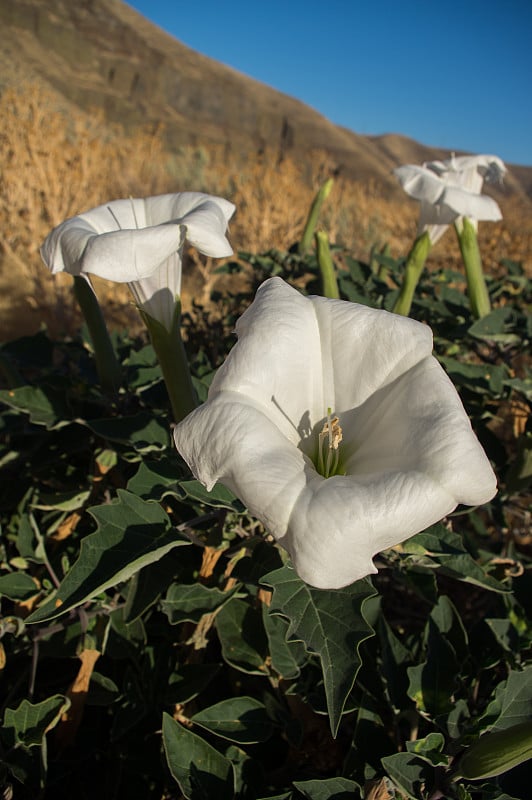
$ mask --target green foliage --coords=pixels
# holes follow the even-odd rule
[[[423,274],[412,303],[412,315],[433,327],[436,355],[451,376],[499,478],[499,494],[480,509],[462,509],[377,558],[378,575],[336,592],[308,588],[236,497],[220,484],[209,493],[191,475],[172,446],[170,404],[152,348],[145,339],[115,333],[112,342],[122,367],[123,385],[114,397],[100,392],[91,349],[84,337],[52,342],[45,332],[1,345],[0,437],[0,675],[4,697],[0,738],[0,793],[17,798],[107,797],[266,800],[341,800],[392,796],[422,800],[524,800],[529,797],[532,702],[531,430],[530,282],[518,263],[506,262],[504,276],[487,280],[493,310],[480,320],[472,318],[461,274],[450,270]],[[234,324],[261,280],[278,273],[308,293],[320,292],[320,275],[315,253],[302,254],[294,251],[243,255],[223,269],[248,279],[241,294],[214,295],[209,312],[199,307],[184,321],[195,390],[203,401],[215,371],[232,345]],[[331,248],[342,298],[391,311],[400,292],[403,265],[382,251],[363,264],[338,248]]]

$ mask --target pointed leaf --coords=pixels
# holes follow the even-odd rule
[[[158,504],[146,502],[123,490],[118,490],[118,497],[115,502],[89,509],[99,525],[97,531],[83,539],[79,557],[53,596],[27,619],[28,624],[55,618],[109,588],[125,581],[145,566],[156,561],[175,547],[189,544],[188,540],[181,537],[172,527],[168,516]]]
[[[193,722],[219,736],[239,744],[249,744],[267,741],[273,733],[273,725],[267,714],[265,706],[257,700],[245,696],[224,700],[197,713],[192,718]]]
[[[23,700],[16,709],[6,709],[4,720],[4,731],[12,746],[19,744],[25,747],[40,746],[46,732],[55,726],[64,712],[70,707],[70,701],[62,695],[55,695],[39,703],[33,704],[27,700]]]
[[[169,623],[173,625],[186,621],[198,623],[203,614],[210,613],[230,600],[237,587],[229,591],[222,591],[214,587],[207,587],[201,584],[187,584],[175,583],[170,586],[166,597],[161,604],[163,612],[167,615]]]
[[[166,712],[163,716],[163,742],[166,758],[171,774],[178,784],[186,800],[205,800],[212,798],[219,800],[234,800],[234,778],[232,763],[203,739],[173,720]]]
[[[323,672],[331,730],[335,736],[343,710],[361,664],[359,649],[362,642],[375,633],[364,617],[363,610],[365,600],[377,594],[368,578],[360,580],[347,587],[337,590],[320,590],[310,587],[300,579],[289,565],[264,576],[263,583],[273,588],[270,613],[282,615],[289,620],[288,639],[304,641],[308,651],[319,655]]]

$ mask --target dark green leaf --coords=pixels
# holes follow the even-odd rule
[[[166,449],[170,444],[169,428],[167,423],[159,420],[151,413],[142,411],[133,416],[115,417],[106,419],[92,420],[87,424],[94,433],[107,440],[133,446],[135,450],[141,453],[147,453]]]
[[[108,588],[126,580],[141,569],[159,559],[175,547],[189,544],[188,540],[180,537],[171,526],[169,518],[161,507],[154,503],[146,502],[123,490],[118,490],[118,497],[115,502],[89,509],[99,525],[97,531],[83,539],[79,557],[53,596],[26,620],[32,623],[52,619],[93,597]]]
[[[263,704],[253,698],[244,696],[224,700],[197,713],[192,718],[193,722],[221,737],[240,744],[249,744],[268,741],[273,732],[273,726]]]
[[[433,774],[433,768],[425,761],[410,753],[402,752],[387,756],[382,758],[382,764],[387,773],[395,785],[410,798],[417,800],[421,796],[419,792],[421,784],[425,784],[430,781]]]
[[[16,709],[6,709],[4,719],[4,734],[12,746],[19,744],[25,747],[40,746],[47,731],[55,727],[61,716],[70,706],[70,701],[62,695],[55,695],[39,703],[33,704],[26,700],[22,701]]]
[[[188,497],[212,507],[219,508],[227,508],[233,510],[242,511],[244,507],[238,499],[225,487],[221,484],[216,484],[211,491],[207,491],[203,485],[197,480],[192,480],[188,481],[180,481],[179,485],[181,490],[183,490]]]
[[[186,800],[234,800],[234,781],[232,763],[200,737],[185,728],[165,713],[163,717],[163,741],[166,758],[171,774],[178,784]]]
[[[215,623],[222,648],[222,653],[225,661],[240,670],[251,674],[267,676],[269,671],[266,666],[267,650],[267,640],[262,623],[261,612],[244,601],[234,597],[222,607],[216,616]]]
[[[13,600],[23,601],[35,595],[39,590],[36,584],[29,575],[23,572],[16,572],[0,576],[0,596],[5,596]]]
[[[294,781],[294,787],[300,792],[309,800],[356,800],[361,797],[358,784],[351,780],[341,777],[334,777],[332,778],[318,780]]]
[[[167,458],[162,458],[158,461],[142,461],[137,472],[129,481],[127,485],[127,489],[134,494],[146,500],[160,501],[165,494],[177,485],[178,473],[177,457],[175,453]]]
[[[191,700],[203,691],[220,671],[221,664],[203,664],[182,664],[178,666],[178,671],[172,674],[169,680],[167,691],[165,697],[165,704],[183,704]]]
[[[67,410],[62,395],[48,387],[23,386],[9,390],[0,390],[0,401],[14,409],[28,414],[32,423],[45,426],[48,430],[67,417]]]
[[[331,729],[336,734],[343,710],[361,664],[359,649],[362,642],[374,634],[373,630],[364,617],[363,608],[366,600],[377,593],[367,577],[343,589],[331,591],[314,589],[303,582],[289,565],[264,576],[263,583],[273,588],[273,594],[270,613],[284,615],[289,621],[288,638],[303,641],[309,651],[319,655],[324,678]]]
[[[167,616],[171,626],[186,621],[198,623],[202,616],[213,611],[229,601],[236,589],[225,592],[214,587],[210,588],[198,583],[192,584],[186,584],[174,583],[169,589],[165,599],[161,602],[162,610]]]

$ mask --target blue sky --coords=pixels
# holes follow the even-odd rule
[[[129,4],[189,47],[307,103],[336,123],[363,134],[401,133],[428,145],[479,153],[493,153],[510,163],[532,165],[532,3],[528,0],[448,0],[442,3],[429,0],[284,0],[219,2],[200,0],[196,3],[171,0],[128,0]]]

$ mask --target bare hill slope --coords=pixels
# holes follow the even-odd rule
[[[393,167],[406,161],[420,161],[445,156],[445,151],[427,147],[404,137],[395,135],[368,137],[335,125],[310,107],[203,55],[192,50],[148,21],[120,0],[1,0],[0,9],[0,85],[26,80],[42,81],[55,89],[62,98],[83,108],[102,107],[109,121],[118,121],[129,129],[140,125],[164,123],[170,148],[187,144],[222,144],[233,153],[255,153],[267,147],[301,161],[310,151],[325,150],[343,174],[361,181],[373,180],[385,185],[391,193],[401,193],[390,174]],[[532,168],[521,167],[511,171],[504,193],[532,197]]]

